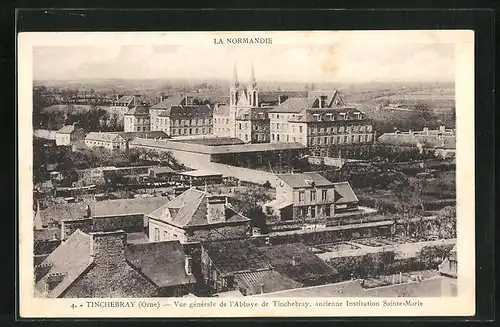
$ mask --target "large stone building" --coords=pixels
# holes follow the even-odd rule
[[[128,111],[124,116],[124,132],[141,132],[150,131],[150,123],[149,106],[145,104],[140,104],[142,105],[137,105]]]
[[[138,103],[139,95],[128,95],[124,96],[117,96],[116,100],[112,102],[109,108],[109,113],[112,115],[116,114],[118,118],[118,122],[123,122],[124,116],[128,111],[135,107]]]
[[[269,111],[270,123],[270,143],[281,142],[298,142],[309,148],[311,153],[316,156],[337,156],[339,149],[346,145],[357,145],[370,144],[374,141],[372,121],[366,118],[364,113],[353,107],[347,106],[344,100],[338,91],[329,92],[317,91],[310,91],[308,98],[289,98]]]
[[[221,137],[235,137],[240,139],[247,143],[269,142],[268,129],[269,124],[268,109],[259,107],[259,92],[254,74],[253,66],[252,65],[250,83],[246,87],[238,82],[236,67],[234,69],[234,74],[232,83],[230,89],[229,105],[217,105],[213,113],[214,123],[213,135]]]
[[[212,122],[213,110],[208,104],[201,104],[192,96],[183,96],[179,94],[160,99],[162,100],[150,109],[151,131],[162,131],[173,137],[184,136],[207,135],[212,134]]]

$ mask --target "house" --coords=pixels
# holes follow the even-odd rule
[[[269,110],[271,143],[284,142],[297,142],[309,148],[311,155],[325,157],[337,157],[342,147],[356,145],[370,145],[374,139],[372,121],[366,118],[364,113],[353,107],[347,106],[341,94],[336,91],[311,91],[307,97],[296,97],[289,98],[277,106]]]
[[[270,246],[257,239],[236,239],[234,240],[224,240],[202,243],[201,265],[204,281],[214,293],[218,293],[238,290],[244,295],[250,295],[273,292],[283,290],[300,288],[306,286],[337,281],[337,272],[318,257],[308,250],[303,244],[297,243]]]
[[[234,211],[229,205],[225,196],[215,196],[203,191],[192,188],[190,188],[174,199],[161,207],[147,214],[149,229],[149,236],[150,242],[155,242],[173,240],[178,240],[182,243],[193,243],[209,240],[215,240],[223,238],[233,238],[244,237],[249,234],[251,220]]]
[[[56,131],[56,146],[69,146],[74,143],[85,139],[85,134],[83,129],[74,125],[65,125],[60,129]]]
[[[85,138],[85,144],[88,148],[103,147],[108,149],[112,151],[122,151],[127,149],[127,144],[126,140],[120,135],[116,133],[91,132],[90,132]]]
[[[150,123],[149,106],[143,103],[144,104],[137,105],[124,114],[124,132],[143,132],[150,131]]]
[[[125,232],[121,231],[85,233],[78,230],[58,247],[40,264],[35,267],[35,286],[37,293],[49,298],[121,298],[167,296],[181,296],[189,293],[194,282],[189,266],[189,259],[186,259],[178,242],[166,242],[152,246],[149,244],[127,245]]]
[[[278,216],[282,220],[323,219],[333,219],[338,215],[342,213],[357,212],[358,199],[348,182],[343,182],[333,183],[329,181],[317,172],[307,172],[298,174],[277,174],[276,199],[264,204],[263,208],[266,213]]]
[[[174,170],[169,167],[163,166],[165,167],[155,167],[149,168],[149,176],[151,180],[167,181],[171,181],[173,176],[175,176],[176,172],[175,170]]]
[[[217,173],[201,170],[194,170],[190,171],[180,172],[179,171],[178,176],[179,181],[184,183],[185,185],[196,186],[208,185],[217,184],[222,184],[223,178],[223,174]]]

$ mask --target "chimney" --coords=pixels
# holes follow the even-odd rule
[[[206,196],[207,206],[207,219],[209,224],[214,223],[224,222],[226,220],[225,213],[226,196],[220,195],[213,195],[211,196]]]
[[[264,292],[264,284],[260,284],[260,294],[263,294]]]
[[[99,265],[104,265],[115,266],[120,263],[125,261],[125,256],[126,234],[122,229],[117,231],[109,232],[98,232],[90,233],[92,238],[91,247],[91,255],[94,259],[94,262]]]
[[[423,130],[424,133],[428,134],[428,130],[429,132],[428,127],[424,127]]]
[[[86,213],[85,218],[90,218],[92,215],[91,209],[89,204],[87,204],[86,209]]]
[[[292,266],[296,266],[297,264],[297,260],[295,256],[294,257],[293,255],[292,260],[291,262]]]
[[[408,131],[409,135],[413,137],[414,135],[412,130],[410,130]]]
[[[186,275],[191,276],[192,274],[192,260],[191,256],[185,256],[185,271]]]
[[[445,132],[446,129],[444,125],[441,125],[439,128],[439,129],[441,132]]]
[[[253,227],[252,230],[252,236],[260,236],[261,234],[260,228],[258,227]]]

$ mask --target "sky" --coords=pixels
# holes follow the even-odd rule
[[[171,45],[102,45],[76,46],[37,46],[33,48],[33,76],[35,80],[63,80],[119,78],[124,79],[194,79],[199,80],[222,79],[232,80],[234,66],[237,66],[238,76],[241,81],[248,80],[252,63],[255,71],[255,76],[258,81],[310,82],[370,82],[413,81],[418,82],[441,81],[453,81],[455,69],[454,55],[455,49],[453,43],[413,43],[409,39],[406,43],[384,42],[372,42],[368,44],[359,42],[340,42],[329,45],[261,45],[257,46]]]

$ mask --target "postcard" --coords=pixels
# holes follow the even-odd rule
[[[19,297],[21,318],[100,317],[314,317],[397,316],[470,316],[475,314],[474,105],[474,33],[467,30],[386,31],[102,32],[27,32],[18,34],[19,246]]]

